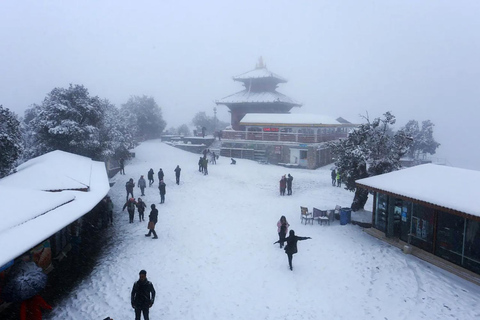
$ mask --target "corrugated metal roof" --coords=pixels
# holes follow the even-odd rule
[[[453,210],[472,215],[480,216],[480,207],[478,204],[480,193],[478,186],[480,182],[480,171],[430,164],[424,164],[368,178],[356,180],[356,183],[362,186],[390,193]]]
[[[217,104],[247,103],[275,103],[280,102],[299,106],[302,105],[293,99],[286,96],[276,91],[270,92],[271,91],[259,92],[255,92],[244,90],[233,94],[216,101]]]

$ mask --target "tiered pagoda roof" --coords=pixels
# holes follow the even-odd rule
[[[240,129],[239,122],[246,114],[255,113],[284,114],[289,113],[292,108],[298,106],[302,105],[290,97],[276,91],[278,83],[287,83],[286,79],[268,70],[262,60],[261,57],[255,69],[234,77],[232,80],[242,82],[245,87],[242,91],[232,94],[216,101],[216,105],[226,105],[230,110],[232,127],[236,130]]]

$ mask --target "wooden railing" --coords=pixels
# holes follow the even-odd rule
[[[337,139],[346,137],[347,133],[316,134],[294,133],[274,132],[276,133],[268,132],[246,131],[224,130],[222,133],[222,139],[239,140],[246,140],[269,141],[289,142],[306,143],[317,143],[335,140]]]

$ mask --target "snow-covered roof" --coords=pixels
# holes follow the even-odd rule
[[[240,81],[244,82],[250,80],[248,79],[253,79],[270,78],[274,79],[279,83],[286,83],[287,81],[286,79],[270,71],[265,67],[262,68],[257,68],[253,70],[247,72],[234,77],[232,78],[236,81]]]
[[[276,91],[271,91],[257,92],[246,90],[244,90],[228,96],[216,101],[217,104],[222,104],[245,103],[277,103],[279,102],[296,105],[301,105],[300,103],[289,97]]]
[[[2,206],[0,213],[0,243],[5,244],[0,251],[0,266],[12,260],[73,222],[91,210],[108,193],[110,186],[104,163],[95,161],[88,158],[60,151],[54,151],[26,162],[16,169],[19,171],[0,180],[0,202]],[[56,190],[57,192],[44,191],[46,190]]]
[[[15,187],[23,187],[27,186],[31,189],[49,191],[57,190],[80,189],[86,189],[90,183],[90,179],[92,159],[65,152],[56,150],[30,160],[17,167],[17,172],[13,175],[8,176],[0,180],[0,184]]]
[[[279,114],[257,113],[250,113],[246,114],[240,122],[240,125],[278,125],[285,124],[290,126],[295,125],[308,126],[331,125],[342,125],[335,118],[328,116],[316,114]]]
[[[424,164],[368,178],[356,180],[357,185],[364,186],[368,188],[386,192],[420,201],[429,203],[434,205],[472,215],[480,216],[480,206],[478,206],[478,199],[480,194],[478,190],[478,185],[480,182],[480,171],[430,164]]]

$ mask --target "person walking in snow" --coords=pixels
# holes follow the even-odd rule
[[[145,196],[144,191],[146,187],[146,182],[143,175],[141,175],[140,179],[139,179],[137,184],[141,191],[141,196]]]
[[[139,215],[139,222],[144,221],[144,213],[146,206],[145,202],[143,202],[141,198],[138,198],[137,204],[136,204]]]
[[[180,177],[181,169],[178,164],[177,166],[174,170],[176,178],[176,184],[179,185],[180,181]]]
[[[209,159],[205,158],[203,160],[203,171],[204,175],[208,175],[208,160]]]
[[[129,215],[129,223],[133,223],[136,204],[136,202],[135,200],[132,196],[124,205],[122,211],[124,211],[126,207],[127,209],[127,211]]]
[[[161,204],[165,202],[166,186],[166,185],[162,179],[159,184],[159,189],[161,200]]]
[[[217,156],[214,151],[213,153],[212,151],[211,162],[212,164],[216,164],[216,160]]]
[[[164,173],[162,169],[163,168],[160,168],[158,173],[158,177],[159,181],[164,179]]]
[[[336,184],[337,174],[335,169],[333,169],[331,173],[332,186],[335,186]]]
[[[152,233],[154,237],[151,239],[158,239],[158,237],[155,231],[155,226],[158,220],[158,209],[156,209],[155,204],[152,204],[151,207],[151,211],[149,215],[149,222],[147,227],[149,230],[149,232],[144,236],[149,237]]]
[[[147,176],[147,177],[149,181],[149,187],[151,187],[153,185],[154,181],[154,172],[152,168],[148,171]]]
[[[112,226],[113,222],[113,210],[114,206],[112,201],[110,197],[111,196],[107,196],[106,198],[107,212],[107,220]]]
[[[146,276],[147,272],[144,270],[139,271],[139,280],[134,283],[131,293],[131,304],[135,311],[135,320],[141,320],[141,314],[143,313],[144,320],[149,320],[149,309],[153,306],[155,298],[156,293],[153,284],[149,281],[148,281]]]
[[[284,249],[288,257],[288,261],[290,269],[291,270],[293,270],[292,260],[293,258],[293,254],[296,254],[298,251],[297,246],[297,242],[303,240],[311,239],[311,237],[304,237],[296,236],[294,230],[290,230],[289,235],[288,237],[284,239],[287,243],[287,244]],[[280,239],[273,244],[280,243],[281,241]]]
[[[337,171],[336,176],[337,183],[337,187],[341,187],[341,178],[340,173],[341,172]]]
[[[287,195],[292,195],[292,189],[293,175],[292,177],[289,173],[286,181],[287,185]]]
[[[280,195],[283,196],[285,195],[286,183],[286,178],[284,174],[281,178],[280,183],[279,181],[280,189]]]
[[[200,157],[198,163],[199,168],[199,172],[203,172],[203,157]]]
[[[128,182],[127,180],[126,186],[125,184],[127,194],[126,199],[127,199],[127,201],[130,194],[132,198],[134,198],[133,191],[133,190],[135,186],[135,182],[134,184],[133,178],[130,178]]]
[[[120,158],[119,162],[120,172],[119,170],[120,174],[121,174],[125,175],[124,166],[124,159],[122,158]]]
[[[289,224],[287,221],[285,216],[281,216],[280,220],[277,223],[277,230],[279,237],[280,248],[284,248],[283,247],[288,230]]]

